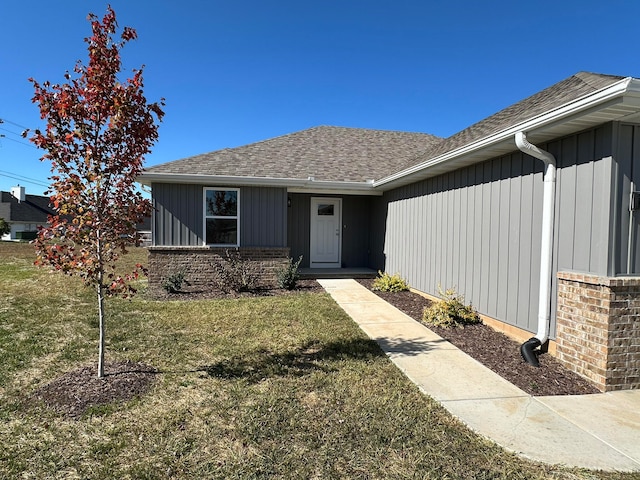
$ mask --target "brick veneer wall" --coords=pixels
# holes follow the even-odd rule
[[[558,272],[557,328],[556,337],[558,358],[566,366],[577,373],[593,381],[600,390],[605,391],[640,388],[640,277],[603,277],[592,275],[567,272]]]
[[[152,246],[148,247],[149,253],[148,261],[149,275],[148,280],[151,293],[163,292],[162,283],[168,276],[181,271],[185,271],[185,280],[189,282],[189,291],[206,291],[215,288],[215,264],[222,261],[227,250],[231,253],[238,252],[242,258],[249,261],[258,278],[259,286],[268,287],[276,286],[276,271],[286,265],[289,254],[289,247],[233,247],[229,248],[207,247]]]

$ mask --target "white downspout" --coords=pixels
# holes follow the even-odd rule
[[[550,325],[551,291],[552,277],[552,260],[553,232],[555,205],[556,159],[551,153],[542,150],[528,142],[524,132],[516,132],[515,137],[515,143],[521,151],[543,161],[545,165],[541,233],[541,254],[540,273],[538,319],[538,327],[536,335],[521,347],[521,353],[528,363],[538,366],[538,361],[534,354],[527,358],[525,345],[532,349],[544,344],[548,340]]]

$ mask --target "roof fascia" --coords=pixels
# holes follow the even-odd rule
[[[586,95],[573,101],[503,130],[453,150],[381,179],[374,181],[374,188],[384,190],[394,188],[394,183],[416,174],[432,167],[478,151],[511,138],[519,131],[529,131],[555,123],[569,117],[627,94],[634,97],[640,96],[640,80],[631,77],[627,77],[611,85],[595,92]]]
[[[208,175],[200,174],[155,173],[154,173],[144,172],[136,178],[138,182],[149,186],[153,183],[166,183],[195,184],[204,185],[213,184],[223,186],[251,185],[264,186],[276,186],[285,187],[295,183],[300,183],[304,184],[305,181],[297,179],[275,178],[269,178],[237,176]]]
[[[299,193],[335,193],[367,195],[379,195],[383,193],[373,189],[373,180],[365,182],[331,181],[315,180],[312,176],[307,179],[235,176],[179,174],[157,173],[143,173],[135,179],[141,184],[151,186],[152,183],[168,183],[231,186],[248,186],[281,187],[287,188],[288,192]]]
[[[339,185],[338,182],[333,182],[335,185],[334,189],[328,186],[319,187],[316,185],[311,185],[307,188],[291,187],[287,189],[287,193],[308,193],[313,194],[336,195],[350,195],[373,196],[382,196],[384,191],[373,189],[372,184],[368,184],[368,188],[364,189],[352,189],[344,188],[344,186]]]

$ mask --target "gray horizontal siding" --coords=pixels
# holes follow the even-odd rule
[[[190,246],[203,245],[203,185],[188,185],[153,183],[152,192],[154,209],[153,220],[153,244],[165,246]],[[261,187],[240,187],[240,246],[253,247],[286,247],[286,189]]]
[[[527,330],[535,331],[537,326],[543,180],[543,163],[516,150],[511,154],[385,193],[384,205],[377,215],[376,224],[385,228],[383,249],[384,267],[389,273],[400,272],[414,288],[436,295],[439,288],[453,287],[482,313]],[[557,156],[559,166],[556,190],[554,273],[558,270],[574,270],[607,275],[610,223],[612,125],[605,126],[540,146]],[[555,293],[552,308],[555,312]]]

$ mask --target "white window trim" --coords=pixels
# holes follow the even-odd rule
[[[220,247],[240,247],[240,233],[241,235],[240,226],[240,188],[208,186],[203,187],[203,242],[203,246]],[[237,214],[234,216],[207,216],[206,204],[207,192],[208,190],[229,191],[233,191],[237,192]],[[227,219],[236,219],[237,225],[237,240],[236,244],[207,244],[207,234],[206,229],[207,219],[216,219],[214,218]]]

